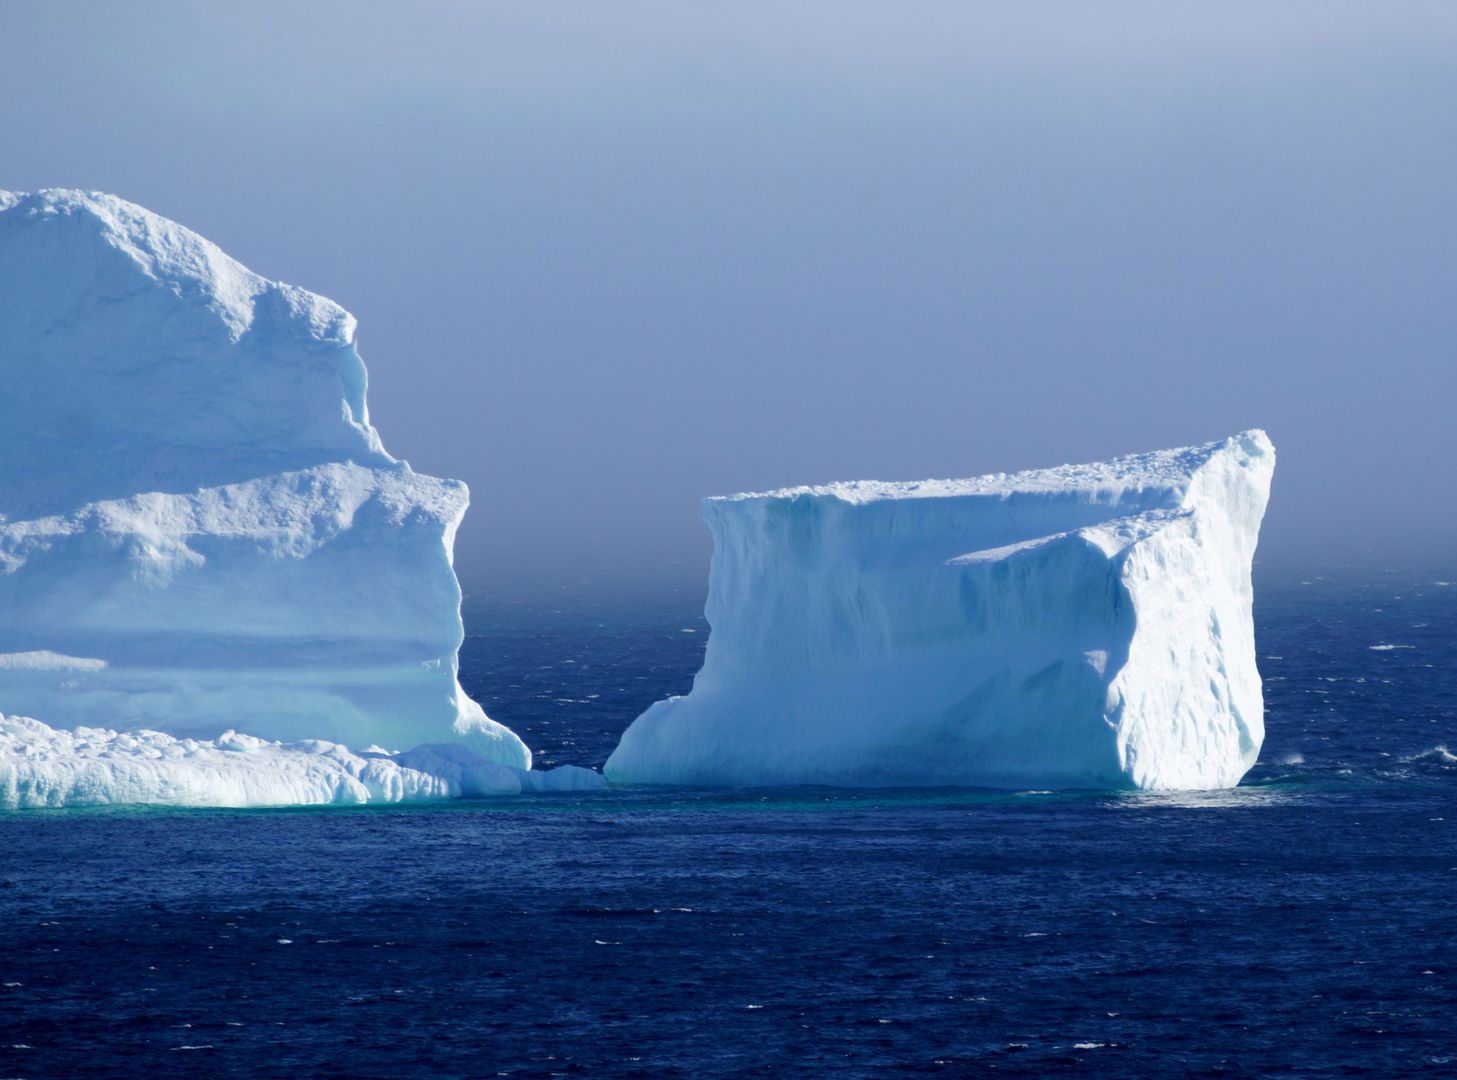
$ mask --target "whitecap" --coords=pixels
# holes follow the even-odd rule
[[[1450,752],[1445,745],[1438,745],[1428,750],[1400,759],[1405,763],[1411,764],[1426,763],[1439,764],[1444,766],[1457,764],[1457,756]]]

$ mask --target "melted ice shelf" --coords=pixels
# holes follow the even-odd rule
[[[1274,450],[1263,431],[1250,431],[1216,443],[1093,464],[953,481],[836,484],[706,500],[702,511],[716,539],[706,614],[713,631],[691,694],[656,703],[628,729],[605,769],[612,782],[709,786],[794,784],[1190,789],[1234,786],[1255,761],[1263,736],[1263,704],[1253,639],[1251,565],[1274,465]]]

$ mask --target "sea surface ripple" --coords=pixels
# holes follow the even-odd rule
[[[1190,795],[920,791],[622,792],[406,807],[231,811],[32,811],[0,818],[0,1076],[382,1077],[1055,1075],[1260,1077],[1457,1075],[1457,944],[1451,931],[1457,883],[1457,592],[1443,575],[1390,571],[1259,580],[1256,618],[1269,732],[1260,763],[1238,790]],[[539,751],[540,763],[602,764],[624,726],[651,700],[688,689],[706,638],[698,597],[468,601],[464,685]]]

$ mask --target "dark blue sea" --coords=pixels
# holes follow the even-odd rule
[[[1299,1077],[1457,1075],[1457,755],[1457,593],[1439,572],[1342,571],[1310,576],[1258,574],[1256,614],[1269,729],[1260,764],[1237,791],[1185,796],[914,791],[613,794],[399,807],[270,811],[37,811],[0,816],[0,1076],[395,1077],[871,1077],[902,1076]],[[650,701],[688,688],[707,637],[697,593],[642,599],[470,597],[462,680],[474,695],[537,749],[540,763],[601,764],[624,726]]]

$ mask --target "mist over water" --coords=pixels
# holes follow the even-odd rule
[[[115,8],[58,0],[10,0],[0,47],[1,188],[71,185],[111,190],[194,228],[261,273],[331,296],[358,315],[373,417],[389,449],[425,472],[469,481],[475,504],[460,533],[460,566],[468,584],[700,578],[709,543],[695,509],[703,496],[846,479],[914,480],[1040,467],[1210,441],[1257,425],[1270,431],[1281,457],[1261,554],[1289,566],[1342,557],[1376,567],[1442,555],[1457,526],[1457,503],[1437,496],[1431,479],[1454,465],[1446,408],[1457,392],[1450,283],[1457,251],[1455,15],[1449,3],[1266,5],[874,3],[740,3],[718,9],[659,2],[572,6],[343,3],[203,5],[154,1]]]

